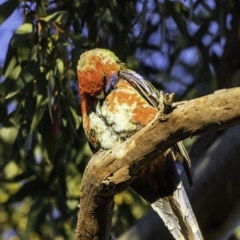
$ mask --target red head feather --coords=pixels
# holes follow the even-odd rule
[[[78,77],[79,83],[80,94],[85,93],[89,95],[94,96],[98,95],[104,88],[108,81],[112,73],[113,74],[118,75],[119,70],[124,65],[118,63],[119,59],[110,51],[105,49],[93,49],[82,54],[78,63],[77,70]]]

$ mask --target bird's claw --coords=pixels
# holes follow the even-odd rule
[[[160,91],[159,102],[158,108],[159,110],[159,120],[162,121],[167,121],[171,115],[169,114],[172,112],[173,108],[172,104],[174,99],[174,93],[164,95],[162,91]]]

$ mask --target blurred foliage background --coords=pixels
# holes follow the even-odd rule
[[[208,94],[219,88],[239,85],[238,73],[240,60],[239,55],[239,23],[240,9],[238,1],[206,0],[165,1],[161,0],[67,0],[63,1],[51,0],[20,1],[16,0],[8,0],[0,4],[0,24],[4,25],[16,10],[20,12],[20,26],[14,33],[9,43],[4,62],[1,67],[0,102],[0,240],[37,239],[73,239],[77,218],[81,178],[85,167],[91,155],[81,124],[81,117],[76,75],[76,66],[80,55],[86,50],[98,47],[112,49],[129,68],[137,71],[153,83],[156,88],[171,92],[176,92],[176,100],[189,99]],[[117,236],[123,232],[145,213],[149,206],[133,192],[129,189],[116,196],[115,214],[113,220],[113,233]],[[185,143],[191,145],[191,139]]]

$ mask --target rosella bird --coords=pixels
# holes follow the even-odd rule
[[[79,84],[79,88],[84,129],[92,150],[95,152],[101,149],[108,150],[124,141],[145,126],[155,118],[158,112],[158,108],[159,92],[148,82],[143,79],[140,75],[133,71],[128,69],[111,51],[104,49],[93,49],[82,54],[78,63],[77,70]],[[202,235],[188,199],[178,173],[176,165],[176,161],[180,160],[182,162],[188,177],[191,186],[193,183],[193,175],[190,160],[181,142],[178,142],[164,153],[156,158],[147,166],[142,169],[131,185],[134,190],[150,203],[153,208],[160,216],[175,239],[180,240],[198,240],[203,239]]]

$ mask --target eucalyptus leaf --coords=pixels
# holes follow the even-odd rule
[[[18,61],[21,65],[22,64],[26,63],[29,59],[29,58],[31,51],[31,47],[25,42],[23,42],[23,43],[19,45],[16,49],[17,51],[17,55]]]
[[[5,77],[9,75],[17,64],[17,57],[14,55],[13,55],[8,64],[8,65],[5,66],[4,77],[5,75]]]
[[[37,95],[37,100],[35,108],[35,112],[33,117],[31,126],[30,131],[31,134],[36,128],[38,124],[42,118],[43,115],[45,110],[48,103],[48,98],[44,97],[46,96],[41,95]]]
[[[25,23],[18,28],[13,36],[13,37],[11,41],[11,47],[14,48],[16,47],[24,41],[33,31],[33,25],[29,23]]]
[[[19,110],[18,109],[15,113],[10,116],[8,120],[0,129],[0,161],[4,161],[8,160],[11,154],[12,148],[13,145],[18,135],[21,124],[20,120],[21,118],[21,114],[19,114]]]
[[[10,72],[9,73],[5,78],[4,82],[1,84],[0,85],[0,95],[1,95],[5,98],[7,94],[8,94],[10,90],[14,85],[20,74],[22,70],[21,66],[19,65],[18,65]]]
[[[63,76],[64,70],[64,65],[63,61],[59,58],[57,58],[56,61],[56,73],[58,77],[58,78],[60,81]]]
[[[1,146],[2,148],[2,144],[11,146],[14,142],[18,133],[19,127],[20,126],[9,125],[11,126],[4,126],[0,128],[0,142],[2,143]],[[4,147],[2,150],[4,151]]]
[[[16,80],[13,86],[10,88],[6,97],[6,99],[14,96],[24,89],[26,87],[35,79],[37,79],[40,74],[39,66],[37,62],[33,61],[29,61],[22,71],[21,71],[19,75],[15,80]]]
[[[43,17],[39,19],[43,21],[46,22],[60,22],[60,23],[64,21],[66,19],[67,15],[67,11],[60,11],[56,12],[46,17]]]
[[[55,95],[54,97],[55,84],[55,80],[54,76],[52,72],[51,71],[48,75],[47,79],[48,79],[47,91],[48,97],[48,102],[49,112],[52,123],[53,123],[52,108],[54,103]]]
[[[72,40],[73,44],[77,44],[81,46],[87,46],[91,45],[91,43],[88,38],[87,38],[81,34],[79,33],[75,33],[77,34],[69,34],[70,39]]]
[[[11,47],[11,40],[10,43],[8,45],[7,55],[6,56],[3,69],[3,74],[4,76],[8,75],[13,68],[14,67],[18,64],[17,63],[16,49]],[[16,62],[13,64],[11,63],[10,65],[11,60],[12,61]]]

